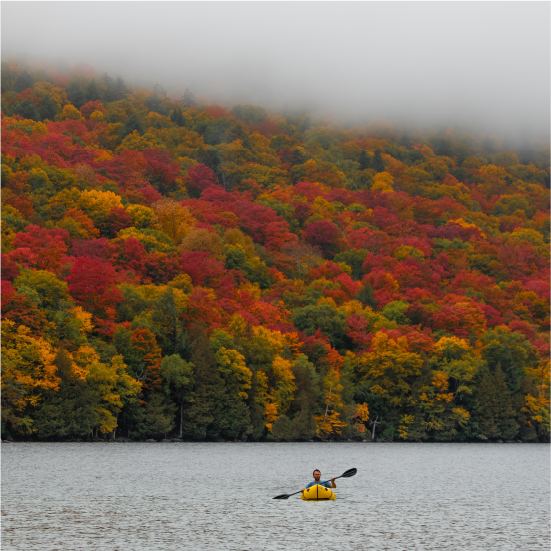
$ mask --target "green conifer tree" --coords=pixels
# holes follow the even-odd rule
[[[499,436],[497,419],[498,414],[497,399],[493,382],[493,378],[491,374],[485,374],[478,388],[478,400],[480,409],[479,422],[482,435],[487,438],[496,438]]]
[[[87,102],[101,100],[101,95],[98,87],[95,81],[95,79],[92,79],[92,80],[88,85],[86,89],[86,98]]]
[[[183,113],[181,108],[177,108],[171,112],[170,117],[171,121],[178,126],[181,127],[185,126],[185,118],[183,117]]]
[[[371,160],[369,156],[367,154],[365,150],[362,150],[359,158],[360,170],[365,170],[371,168]]]
[[[480,410],[479,422],[482,435],[488,438],[499,438],[510,439],[515,437],[519,429],[519,425],[516,419],[517,415],[513,406],[510,393],[507,387],[505,375],[498,364],[494,375],[486,374],[480,384],[478,392],[478,399]]]
[[[376,150],[374,154],[373,163],[371,167],[375,169],[377,173],[383,172],[385,169],[385,165],[381,155],[382,152],[380,150]]]
[[[250,418],[247,406],[243,398],[239,396],[239,388],[238,381],[229,376],[225,378],[219,373],[216,359],[209,339],[204,328],[197,323],[190,331],[190,339],[193,343],[193,353],[191,359],[195,369],[195,387],[191,397],[191,404],[184,414],[184,434],[195,439],[216,439],[220,438],[235,439],[244,433],[250,427]]]
[[[515,437],[519,430],[520,426],[517,420],[517,413],[514,409],[510,391],[508,389],[505,374],[498,365],[498,367],[494,374],[494,383],[499,401],[499,411],[498,424],[502,439],[511,439]]]
[[[145,407],[143,424],[140,427],[140,432],[142,436],[158,438],[166,437],[171,430],[176,426],[174,422],[177,406],[160,393],[155,393],[150,395]]]
[[[131,113],[124,125],[121,131],[121,138],[123,138],[130,134],[135,130],[141,135],[144,133],[144,129],[142,123],[136,113]]]
[[[78,109],[87,102],[86,89],[85,85],[79,80],[75,78],[73,78],[70,84],[66,87],[67,96],[70,102]]]
[[[48,120],[53,121],[55,116],[58,112],[57,106],[52,99],[48,93],[44,98],[42,104],[40,111],[40,120]]]
[[[15,92],[20,93],[27,89],[32,87],[34,83],[34,79],[32,77],[28,72],[29,71],[24,70],[17,78],[15,82]]]
[[[16,104],[13,110],[13,115],[18,115],[26,119],[38,120],[38,115],[36,106],[28,99],[24,99]]]
[[[181,101],[184,107],[189,108],[193,108],[196,106],[196,102],[194,94],[188,89],[190,88],[186,88],[185,92],[181,99]]]

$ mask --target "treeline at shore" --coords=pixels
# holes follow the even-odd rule
[[[6,61],[2,65],[2,439],[35,440],[154,439],[280,441],[391,439],[395,441],[549,441],[549,149],[522,151],[506,150],[498,138],[455,132],[407,132],[384,121],[350,128],[298,111],[271,113],[255,105],[202,105],[188,89],[181,98],[170,98],[161,85],[141,90],[82,63],[62,73],[50,67]]]

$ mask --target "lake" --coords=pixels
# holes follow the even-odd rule
[[[550,493],[549,445],[537,444],[311,443],[15,443],[2,445],[2,550],[74,550],[87,549],[128,551],[151,550],[367,550],[523,550],[549,549]],[[298,495],[286,500],[271,500],[275,495],[297,491],[312,480],[312,470],[321,469],[323,481],[354,466],[359,470],[354,478],[337,480],[337,500],[326,502],[303,502]]]

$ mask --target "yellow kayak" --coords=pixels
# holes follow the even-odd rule
[[[330,489],[317,484],[312,486],[305,491],[301,493],[301,500],[333,500],[337,497],[335,493]]]

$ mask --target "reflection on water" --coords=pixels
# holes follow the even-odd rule
[[[523,550],[549,549],[549,446],[536,444],[426,444],[294,443],[282,444],[240,443],[132,443],[16,444],[2,445],[2,550],[63,550],[100,549],[125,551],[136,550],[357,550]],[[286,500],[271,500],[275,495],[297,491],[311,480],[312,469],[321,468],[323,480],[353,467],[359,468],[355,478],[337,480],[337,501],[305,502],[298,495]]]

